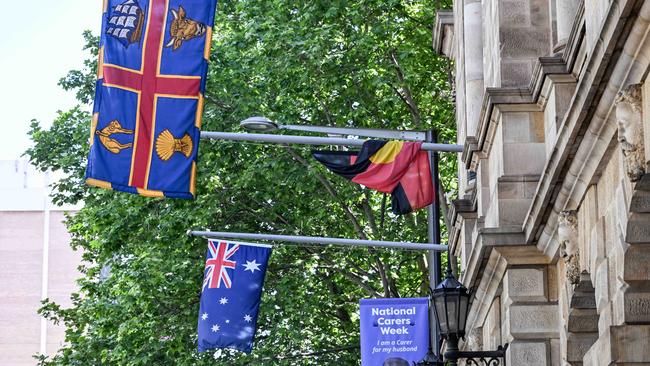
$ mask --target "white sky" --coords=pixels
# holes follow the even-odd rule
[[[82,49],[84,44],[82,34],[83,30],[90,29],[95,35],[99,34],[102,0],[31,0],[21,1],[0,0],[0,7],[3,11],[0,27],[0,129],[0,160],[18,158],[29,145],[27,133],[31,119],[37,119],[48,127],[56,116],[57,110],[67,110],[77,104],[73,92],[66,92],[57,85],[59,79],[64,76],[68,70],[81,68],[87,54]]]

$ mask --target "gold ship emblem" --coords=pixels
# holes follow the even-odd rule
[[[116,154],[120,153],[124,149],[131,148],[133,144],[131,143],[123,144],[115,139],[111,138],[112,135],[121,133],[124,134],[133,134],[133,130],[123,128],[118,120],[113,120],[104,128],[100,130],[95,131],[95,134],[99,136],[99,140],[104,147],[112,153]]]
[[[168,161],[172,157],[174,153],[178,152],[182,154],[187,158],[191,156],[193,149],[193,143],[191,138],[188,133],[180,139],[176,139],[169,130],[165,129],[158,137],[156,141],[156,152],[159,158],[164,161]]]

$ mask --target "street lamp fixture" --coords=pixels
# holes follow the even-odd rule
[[[469,306],[469,300],[470,296],[469,292],[454,276],[451,269],[447,268],[446,277],[432,292],[432,297],[439,328],[442,336],[446,339],[452,337],[458,339],[464,338],[465,334],[465,328]]]
[[[240,122],[240,126],[245,129],[250,131],[257,132],[271,132],[276,131],[279,127],[279,125],[265,117],[259,116],[254,116],[244,120]]]
[[[470,293],[454,276],[449,266],[448,266],[445,279],[432,291],[432,301],[441,337],[447,341],[447,350],[445,353],[445,359],[451,360],[457,358],[458,348],[458,341],[465,337],[465,328],[469,306]]]
[[[446,351],[444,354],[444,360],[453,366],[456,365],[459,359],[466,359],[468,365],[478,365],[477,359],[481,359],[486,365],[499,365],[499,359],[503,358],[505,363],[505,354],[508,344],[503,347],[500,345],[496,351],[460,351],[458,347],[459,340],[464,338],[467,318],[470,302],[470,293],[467,288],[455,278],[448,263],[446,274],[446,278],[431,292],[431,296],[438,327],[441,336],[446,342]]]

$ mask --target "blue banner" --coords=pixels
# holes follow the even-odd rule
[[[362,366],[408,366],[421,360],[428,352],[429,338],[428,298],[397,298],[395,299],[361,299],[360,304],[361,348]]]
[[[241,243],[222,240],[210,240],[208,245],[198,322],[198,348],[200,352],[217,348],[231,348],[250,353],[252,350],[263,284],[268,261],[271,254],[271,247],[267,245]]]
[[[89,185],[147,196],[191,199],[195,197],[196,166],[208,63],[217,0],[104,0],[98,67],[86,180]]]

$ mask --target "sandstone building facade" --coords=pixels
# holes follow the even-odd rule
[[[468,321],[466,349],[489,350],[508,342],[507,365],[650,365],[650,173],[650,99],[650,80],[646,80],[650,66],[650,0],[455,0],[453,11],[439,12],[434,33],[434,47],[455,61],[458,138],[465,148],[459,159],[460,199],[453,203],[450,243],[461,264],[461,280],[474,293]]]

